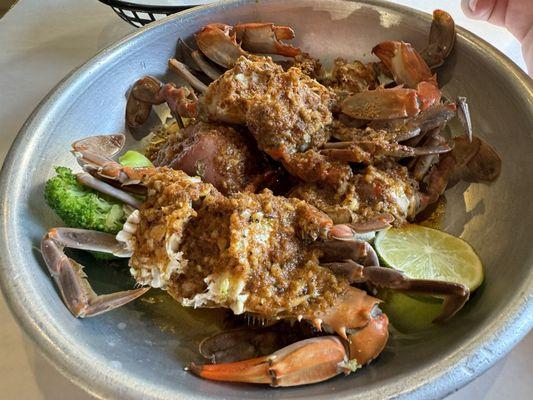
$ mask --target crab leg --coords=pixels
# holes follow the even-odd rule
[[[364,222],[353,222],[345,225],[354,232],[359,234],[364,233],[373,232],[381,230],[390,228],[391,224],[394,220],[393,216],[389,214],[382,214],[376,216],[369,220]],[[339,224],[333,227],[338,229]]]
[[[192,362],[188,369],[195,374],[206,379],[221,381],[269,384],[273,386],[293,386],[320,382],[331,378],[343,372],[350,373],[349,369],[345,366],[349,360],[346,350],[340,339],[335,336],[324,336],[296,342],[269,355],[232,363],[207,365],[199,365]]]
[[[394,220],[394,216],[387,214],[381,214],[373,217],[373,218],[366,221],[360,221],[348,223],[337,224],[330,228],[328,236],[330,240],[349,241],[368,241],[374,238],[377,231],[390,228],[391,224]],[[346,217],[351,219],[351,214]]]
[[[419,147],[410,147],[395,143],[390,143],[387,145],[383,145],[370,141],[360,141],[356,142],[340,142],[328,143],[324,145],[325,149],[320,153],[335,160],[345,162],[359,162],[370,163],[375,159],[379,159],[379,157],[389,157],[402,158],[448,153],[452,149],[445,143],[441,143],[434,145],[430,145]]]
[[[210,64],[206,58],[201,52],[197,50],[193,50],[190,54],[192,58],[202,72],[206,74],[210,79],[214,80],[218,79],[223,73],[217,68]]]
[[[100,173],[107,178],[116,178],[117,172],[122,166],[111,158],[121,149],[125,139],[124,135],[101,135],[82,139],[72,143],[72,152],[81,167],[85,170],[92,173]],[[113,147],[120,142],[120,148]]]
[[[141,101],[136,98],[130,94],[127,101],[125,109],[125,115],[126,125],[130,128],[135,128],[145,123],[148,119],[152,109],[152,104]]]
[[[324,267],[328,268],[336,275],[345,277],[351,282],[359,282],[363,279],[365,267],[362,265],[351,259],[345,261],[329,262],[324,263],[323,261],[320,265]]]
[[[186,65],[175,59],[170,59],[168,62],[169,67],[195,89],[201,93],[205,93],[207,86],[191,73]]]
[[[85,186],[89,187],[123,202],[135,208],[139,208],[142,203],[142,201],[128,193],[111,185],[93,177],[93,176],[87,173],[78,173],[76,175],[77,181]]]
[[[466,176],[470,182],[490,182],[495,180],[499,175],[501,171],[501,159],[493,148],[481,139],[477,138],[480,142],[479,149],[475,156],[466,165],[468,171]]]
[[[136,81],[131,90],[126,104],[125,117],[127,126],[131,128],[135,128],[143,124],[148,118],[152,109],[152,105],[160,104],[164,102],[164,98],[161,94],[162,82],[156,78],[151,76],[146,76]]]
[[[362,241],[356,241],[329,240],[316,245],[323,251],[320,261],[322,266],[331,268],[335,272],[341,274],[349,279],[350,283],[359,283],[368,282],[377,287],[413,292],[425,293],[444,297],[444,307],[440,314],[433,322],[441,322],[447,320],[460,310],[469,298],[469,290],[464,285],[448,282],[428,280],[411,279],[399,271],[379,266],[379,260],[375,251],[369,243]],[[362,260],[361,265],[356,261]]]
[[[368,242],[360,240],[337,240],[333,239],[318,243],[316,245],[323,253],[320,259],[320,263],[328,263],[335,262],[339,260],[354,260],[352,261],[362,260],[363,265],[379,265],[379,260],[375,251],[371,245]]]
[[[83,271],[83,266],[64,254],[63,248],[68,247],[80,249],[109,252],[122,257],[129,257],[128,252],[121,243],[116,240],[113,235],[99,232],[70,228],[56,228],[50,230],[43,238],[41,242],[41,251],[46,264],[60,291],[65,304],[75,317],[88,317],[100,314],[121,306],[135,299],[145,293],[150,288],[142,288],[103,295],[97,295],[92,289]]]
[[[115,134],[111,135],[99,135],[83,138],[71,144],[74,154],[78,159],[85,158],[88,163],[103,165],[111,160],[111,157],[115,156],[123,148],[125,141],[125,136],[122,134]]]
[[[393,135],[393,140],[397,142],[405,142],[402,144],[412,147],[416,147],[425,136],[426,133],[436,128],[441,128],[454,117],[456,113],[454,104],[436,104],[423,110],[419,114],[412,118],[407,119],[373,120],[367,126],[374,131],[384,130]],[[336,131],[332,135],[340,140],[347,141],[352,138],[347,135],[340,137],[336,136]]]
[[[321,264],[327,267],[332,267],[333,270],[341,273],[349,279],[351,283],[360,283],[367,282],[377,287],[391,289],[401,291],[428,294],[438,296],[442,296],[444,300],[443,308],[439,316],[436,317],[433,322],[443,322],[447,320],[457,313],[464,305],[468,299],[470,294],[469,289],[463,285],[455,283],[433,280],[411,279],[399,271],[389,268],[381,267],[377,264],[365,263],[366,267],[353,262],[354,257],[345,257],[344,261]],[[349,256],[350,254],[338,252],[340,257],[336,259],[341,261],[343,256]]]
[[[465,97],[458,97],[457,102],[457,108],[458,112],[457,114],[462,126],[464,131],[470,142],[472,142],[473,138],[472,124],[467,101]]]
[[[438,164],[433,168],[428,176],[428,182],[426,192],[433,202],[443,193],[445,189],[451,187],[461,179],[470,182],[490,182],[496,179],[499,175],[501,171],[501,160],[494,149],[475,135],[470,142],[466,136],[462,136],[454,138],[455,145],[453,151],[441,158]]]
[[[396,41],[389,41],[383,42],[374,47],[372,51],[391,72],[397,84],[403,84],[407,87],[416,91],[417,99],[422,110],[439,103],[442,96],[435,77],[427,64],[421,56],[410,44]]]
[[[102,232],[75,228],[53,228],[48,232],[47,237],[55,242],[55,243],[65,247],[84,250],[104,252],[112,254],[118,257],[128,257],[132,255],[125,249],[123,243],[117,241],[114,235]]]
[[[413,119],[407,125],[413,125],[420,128],[422,134],[434,129],[445,126],[456,114],[454,105],[436,104],[423,110]],[[418,144],[418,141],[422,139],[421,135],[411,139],[407,144],[414,147]]]
[[[424,137],[426,133],[434,129],[445,126],[456,114],[455,104],[436,104],[423,110],[413,118],[407,120],[403,119],[381,120],[374,120],[369,123],[368,127],[376,131],[382,130],[396,134],[395,141],[400,142],[407,141],[403,144],[413,147],[416,147]]]
[[[91,150],[99,153],[107,157],[112,157],[122,150],[124,146],[126,138],[124,134],[115,134],[111,135],[97,135],[84,138],[77,141],[72,144],[72,147],[80,151],[85,150]]]
[[[389,268],[377,267],[365,267],[365,278],[375,286],[413,293],[420,293],[438,296],[442,296],[444,300],[443,308],[440,314],[433,321],[434,323],[446,321],[458,312],[464,305],[469,298],[470,292],[468,288],[461,284],[449,282],[434,280],[410,279],[400,272]]]
[[[388,320],[377,307],[380,301],[368,295],[365,291],[349,286],[346,291],[337,298],[335,305],[317,315],[298,317],[308,321],[319,331],[324,329],[338,333],[345,342],[335,336],[325,336],[308,339],[293,343],[269,355],[232,363],[208,365],[191,364],[188,369],[197,375],[207,379],[226,381],[271,384],[271,386],[293,386],[319,382],[333,377],[343,372],[347,374],[376,358],[383,349],[388,339]]]
[[[341,108],[343,113],[353,118],[367,120],[375,120],[405,118],[415,116],[421,111],[418,103],[416,90],[404,88],[393,88],[391,89],[379,89],[357,93],[352,95],[343,101]]]
[[[430,155],[421,156],[414,160],[413,171],[413,175],[414,179],[420,182],[428,172],[432,165],[438,161],[438,155],[434,154],[428,154]],[[445,139],[439,134],[441,129],[437,128],[429,133],[424,142],[425,146],[439,146],[445,144]]]

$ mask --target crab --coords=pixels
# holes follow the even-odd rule
[[[201,51],[191,49],[180,39],[180,43],[189,50],[187,55],[191,58],[191,64],[197,67],[211,79],[216,80],[222,75],[221,71],[210,63],[208,59],[220,66],[227,68],[231,68],[240,56],[251,56],[250,51],[294,57],[302,53],[298,48],[282,43],[280,39],[290,39],[294,38],[294,32],[290,27],[264,23],[255,23],[241,24],[234,26],[218,23],[214,23],[205,26],[195,35],[196,43]],[[177,121],[180,122],[179,114],[195,114],[196,95],[186,87],[177,88],[174,84],[162,84],[156,77],[146,76],[137,81],[130,92],[126,109],[126,123],[131,128],[135,128],[146,121],[153,105],[167,102]],[[202,93],[207,89],[206,85],[192,73],[186,65],[176,60],[171,60],[170,67],[195,89]]]
[[[355,232],[360,234],[389,228],[391,225],[400,226],[413,219],[430,205],[436,202],[446,189],[451,187],[459,181],[488,183],[497,179],[501,170],[501,160],[497,154],[487,143],[475,136],[470,140],[466,135],[453,138],[454,147],[452,151],[441,156],[425,156],[415,158],[408,167],[395,163],[386,158],[357,172],[340,188],[314,183],[302,183],[294,187],[289,195],[302,199],[315,206],[329,215],[335,223],[348,224]],[[444,140],[434,129],[425,137],[425,144],[437,145]],[[380,155],[373,149],[362,154],[375,157]]]
[[[424,206],[424,194],[419,192],[417,183],[408,174],[407,168],[394,163],[383,163],[376,165],[372,165],[355,174],[341,189],[335,189],[330,186],[313,183],[302,183],[294,187],[288,195],[302,199],[328,214],[335,223],[348,224],[356,233],[363,234],[389,228],[392,225],[399,226],[415,216]]]
[[[375,252],[367,242],[355,239],[351,227],[341,224],[335,225],[327,215],[302,200],[277,196],[267,190],[257,194],[243,192],[224,197],[214,186],[182,172],[165,167],[135,168],[123,167],[111,158],[123,142],[115,135],[88,138],[74,143],[74,154],[85,171],[77,175],[79,182],[120,200],[134,208],[117,237],[106,233],[70,228],[52,228],[42,239],[41,246],[43,257],[67,307],[75,317],[92,317],[132,301],[153,287],[161,288],[183,306],[227,308],[237,315],[245,314],[267,321],[307,321],[317,330],[329,334],[298,341],[262,357],[237,362],[208,365],[190,364],[191,372],[208,379],[271,384],[275,386],[290,386],[318,382],[355,369],[377,357],[388,340],[388,319],[379,309],[380,301],[361,288],[365,285],[432,294],[445,297],[443,311],[436,321],[445,321],[457,312],[469,298],[469,290],[462,285],[446,282],[410,279],[400,272],[380,266]],[[129,259],[129,271],[140,288],[104,295],[95,294],[87,281],[81,265],[64,254],[64,247],[107,252]],[[122,190],[132,185],[145,187],[145,195],[141,199]]]

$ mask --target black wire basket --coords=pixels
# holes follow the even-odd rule
[[[111,7],[119,17],[136,27],[140,27],[152,22],[163,18],[167,16],[189,8],[194,7],[195,6],[190,4],[167,5],[147,5],[132,3],[126,1],[116,0],[98,0],[101,2]]]

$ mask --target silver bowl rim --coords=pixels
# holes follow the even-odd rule
[[[59,96],[80,77],[96,68],[115,52],[137,38],[163,25],[196,13],[207,13],[216,8],[234,8],[258,0],[227,0],[183,11],[139,29],[133,33],[99,51],[94,57],[72,71],[49,92],[30,115],[18,133],[6,157],[0,173],[0,288],[13,315],[23,330],[37,346],[46,359],[52,364],[67,378],[97,398],[166,398],[165,392],[150,392],[143,390],[145,381],[129,381],[130,387],[123,387],[124,376],[103,365],[98,368],[88,368],[94,360],[86,359],[81,362],[74,352],[67,353],[58,350],[62,339],[58,332],[51,332],[37,314],[33,314],[27,304],[20,300],[16,285],[11,284],[16,278],[15,260],[10,257],[9,231],[10,195],[16,191],[17,183],[24,179],[24,175],[17,166],[19,156],[36,135],[32,127],[39,124],[53,106],[55,98]],[[390,385],[379,392],[379,398],[431,399],[441,398],[462,387],[484,372],[513,348],[533,327],[533,272],[522,285],[523,289],[506,308],[504,314],[490,323],[484,331],[471,339],[462,353],[456,352],[410,377],[408,385],[401,385],[399,391]],[[513,74],[516,81],[528,93],[529,103],[533,104],[533,80],[505,55],[478,36],[458,26],[457,34],[472,46],[479,48],[508,73]],[[365,5],[387,8],[400,13],[430,21],[431,15],[405,6],[382,0],[327,0],[332,2],[347,1],[358,2]],[[355,394],[343,395],[335,394],[338,399],[349,399],[360,398]]]

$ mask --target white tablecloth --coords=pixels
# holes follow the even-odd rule
[[[135,30],[119,19],[110,8],[94,0],[20,0],[0,21],[0,165],[3,160],[17,132],[30,113],[51,88],[73,68],[83,63],[100,49]],[[50,400],[73,399],[86,400],[93,399],[62,376],[40,355],[34,345],[25,338],[9,313],[3,299],[0,299],[0,399],[46,399]],[[533,369],[529,361],[533,358],[533,335],[530,334],[512,353],[475,381],[451,396],[448,400],[471,399],[531,399]],[[488,40],[524,68],[518,43],[506,31],[477,22],[467,20],[460,11],[459,0],[455,0],[446,5],[458,24],[462,25]],[[442,1],[432,0],[403,0],[398,2],[429,11],[438,7],[444,7]]]

